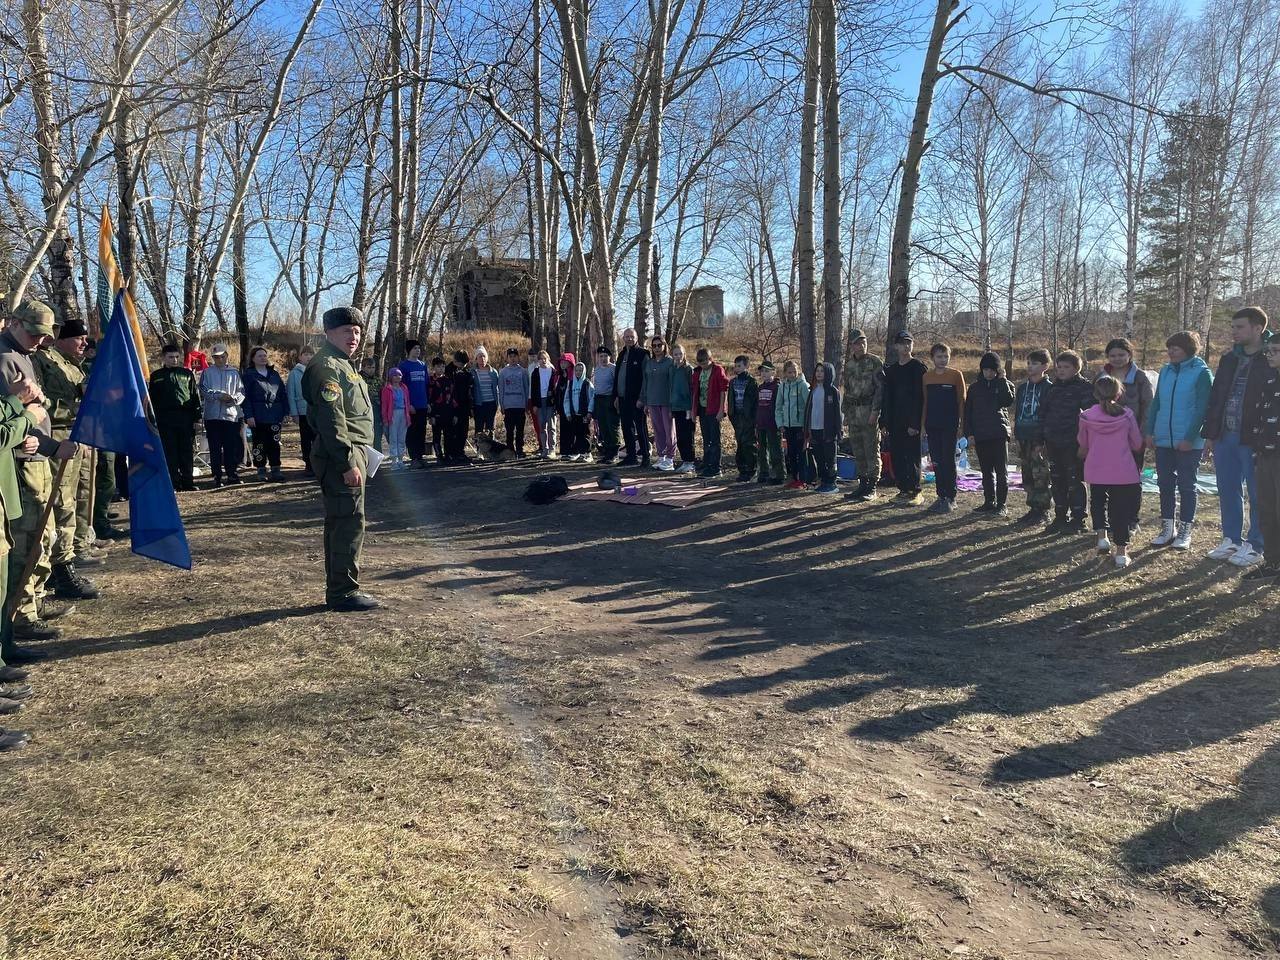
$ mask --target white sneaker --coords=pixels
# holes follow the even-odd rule
[[[586,463],[593,463],[595,458],[590,454],[583,454],[581,457],[581,462]]]
[[[1112,545],[1104,531],[1099,537],[1097,544],[1097,551],[1100,553],[1106,553],[1110,551]]]
[[[1194,522],[1180,522],[1177,526],[1177,532],[1175,537],[1171,544],[1173,549],[1185,551],[1190,547]]]
[[[676,472],[684,474],[694,473],[697,469],[695,464],[691,461],[687,461],[682,463]]]
[[[1177,535],[1176,525],[1174,519],[1162,519],[1160,530],[1151,542],[1152,546],[1161,547],[1171,544]]]
[[[1263,555],[1257,552],[1249,542],[1245,541],[1238,547],[1233,556],[1231,556],[1229,562],[1238,567],[1245,568],[1254,566],[1263,561]]]
[[[658,462],[657,469],[664,472],[671,472],[675,469],[673,460],[664,458]]]
[[[1117,554],[1114,559],[1116,567],[1122,569],[1131,564],[1131,558],[1126,554]]]
[[[1208,558],[1214,560],[1230,560],[1241,545],[1229,538],[1224,537],[1219,545],[1212,550],[1207,555]]]

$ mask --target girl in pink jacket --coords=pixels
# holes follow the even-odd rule
[[[396,469],[405,469],[405,447],[407,426],[415,411],[410,403],[410,395],[408,385],[404,384],[402,370],[393,366],[387,370],[386,383],[381,390],[380,403],[383,423],[387,432],[391,462]]]
[[[1128,547],[1132,528],[1138,515],[1141,499],[1141,476],[1133,454],[1143,447],[1143,439],[1134,414],[1123,402],[1123,385],[1115,378],[1104,374],[1094,384],[1094,394],[1099,403],[1080,414],[1077,440],[1084,463],[1084,478],[1090,489],[1093,528],[1099,535],[1097,546],[1099,552],[1108,553],[1115,542],[1115,566],[1123,568],[1129,565]]]

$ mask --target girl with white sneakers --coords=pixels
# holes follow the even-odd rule
[[[1128,544],[1141,501],[1141,475],[1133,454],[1143,448],[1143,438],[1134,413],[1123,402],[1123,383],[1115,377],[1103,375],[1094,383],[1094,395],[1099,403],[1080,414],[1077,440],[1084,463],[1084,477],[1090,488],[1090,507],[1094,531],[1098,533],[1097,550],[1102,553],[1111,552],[1113,540],[1115,546],[1114,561],[1118,568],[1129,566]]]
[[[1162,368],[1144,428],[1147,446],[1155,452],[1161,511],[1161,525],[1152,546],[1171,545],[1174,549],[1187,550],[1190,546],[1197,505],[1196,475],[1205,442],[1201,435],[1212,386],[1212,376],[1207,365],[1199,356],[1200,338],[1194,331],[1183,331],[1170,336],[1166,343],[1169,360]]]

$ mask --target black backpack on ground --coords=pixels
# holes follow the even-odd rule
[[[549,504],[567,493],[569,488],[566,480],[563,476],[554,475],[540,477],[530,482],[523,496],[526,501],[539,505]]]

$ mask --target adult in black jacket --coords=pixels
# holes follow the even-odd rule
[[[903,331],[895,336],[894,344],[898,363],[886,365],[879,424],[882,431],[888,434],[894,478],[900,491],[897,499],[909,503],[918,503],[921,495],[921,432],[924,404],[923,377],[928,369],[923,362],[912,357],[913,339],[909,332]]]
[[[623,347],[617,357],[613,396],[620,419],[624,443],[624,456],[619,464],[623,466],[635,465],[639,461],[645,466],[650,466],[650,444],[643,401],[644,363],[649,357],[648,351],[637,345],[637,335],[634,329],[629,328],[623,331]]]
[[[843,427],[841,396],[835,376],[834,364],[822,363],[816,368],[813,382],[805,408],[803,424],[806,438],[815,461],[819,493],[837,493],[835,460],[838,440],[843,436]],[[821,411],[814,411],[815,395],[821,395]]]
[[[1221,357],[1211,388],[1208,407],[1201,432],[1213,454],[1218,493],[1223,542],[1209,553],[1210,559],[1227,559],[1237,566],[1256,566],[1265,547],[1265,534],[1260,527],[1255,478],[1255,460],[1242,426],[1243,416],[1256,405],[1258,395],[1270,372],[1263,350],[1271,340],[1266,312],[1256,307],[1243,307],[1234,314],[1230,325],[1234,348]],[[1249,506],[1249,526],[1245,529],[1244,504],[1246,495]]]
[[[1079,454],[1077,439],[1080,413],[1095,404],[1092,383],[1081,375],[1083,361],[1079,354],[1069,350],[1059,354],[1055,360],[1055,377],[1041,404],[1041,422],[1043,426],[1050,469],[1051,487],[1055,518],[1048,531],[1054,533],[1084,531],[1086,499],[1083,477],[1083,461]]]

